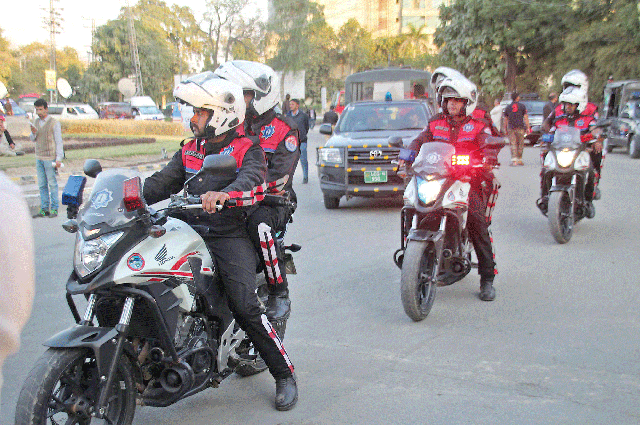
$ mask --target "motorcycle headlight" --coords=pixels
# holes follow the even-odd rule
[[[576,152],[575,150],[563,150],[561,151],[556,153],[558,164],[560,167],[564,167],[565,168],[570,166],[575,156]]]
[[[588,169],[590,166],[590,157],[588,153],[584,151],[578,155],[578,157],[574,164],[574,169],[580,171]]]
[[[101,265],[109,249],[117,242],[124,232],[121,231],[107,234],[92,240],[86,241],[79,232],[76,241],[74,263],[76,272],[80,277],[84,277],[98,269]]]
[[[323,148],[319,150],[320,160],[325,163],[342,164],[343,162],[342,150],[337,148]]]
[[[433,180],[425,180],[418,177],[417,180],[417,186],[418,196],[421,201],[425,204],[427,204],[434,201],[440,192],[445,179]]]

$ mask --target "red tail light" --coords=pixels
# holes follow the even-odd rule
[[[470,165],[470,155],[457,155],[453,154],[452,157],[451,161],[452,166],[456,166],[456,165],[460,166],[465,165]]]
[[[142,185],[140,177],[135,177],[124,181],[123,186],[123,200],[125,208],[128,212],[134,211],[143,208],[145,208],[145,204],[142,198]]]

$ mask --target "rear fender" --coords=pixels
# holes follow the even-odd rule
[[[115,328],[108,328],[82,325],[78,325],[62,331],[45,341],[43,345],[53,348],[88,348],[92,350],[95,356],[100,377],[105,376],[108,372],[111,360],[115,354],[117,345],[116,343],[119,333]],[[133,359],[137,358],[130,343],[125,342],[124,351]]]

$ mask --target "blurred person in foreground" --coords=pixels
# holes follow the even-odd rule
[[[35,278],[33,236],[28,206],[19,187],[9,180],[5,174],[0,172],[0,211],[4,212],[0,225],[0,288],[0,370],[7,357],[18,350],[20,343],[20,337],[21,331],[30,316],[34,294]],[[0,374],[0,389],[2,386],[2,374]]]
[[[5,125],[5,117],[2,115],[0,115],[0,156],[20,156],[25,154],[19,147],[17,147]]]

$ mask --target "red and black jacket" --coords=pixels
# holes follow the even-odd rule
[[[198,196],[210,191],[225,192],[238,202],[238,206],[251,206],[262,198],[264,190],[264,180],[266,173],[266,164],[263,151],[257,142],[234,131],[230,131],[222,142],[216,143],[203,139],[194,139],[182,144],[181,150],[177,151],[167,166],[146,179],[144,185],[144,198],[150,204],[158,202],[181,190],[187,179],[201,169],[205,156],[213,154],[231,155],[236,159],[237,169],[234,177],[223,177],[215,175],[202,175],[189,182],[187,190],[190,194]],[[246,228],[244,221],[244,208],[229,208],[213,214],[207,213],[203,210],[187,210],[184,219],[191,224],[209,228],[207,234],[218,236],[242,236]]]
[[[411,143],[408,148],[418,153],[423,143],[438,141],[453,144],[457,147],[467,150],[476,150],[479,146],[479,136],[482,134],[491,134],[491,130],[487,123],[472,116],[468,116],[460,122],[453,121],[450,116],[440,113],[431,118],[428,123],[427,128],[415,139]]]
[[[296,195],[292,186],[293,178],[300,156],[300,147],[297,126],[291,118],[277,113],[273,110],[269,110],[254,120],[245,122],[245,129],[246,134],[258,137],[260,145],[265,152],[267,164],[267,174],[266,178],[267,192],[277,192],[284,190],[290,193],[292,201],[296,201]]]
[[[569,116],[565,114],[556,117],[553,122],[553,126],[558,127],[566,127],[568,126],[578,128],[580,131],[581,137],[581,141],[585,143],[595,138],[591,133],[591,128],[596,122],[596,118],[592,115],[586,115],[582,113],[574,116]]]

